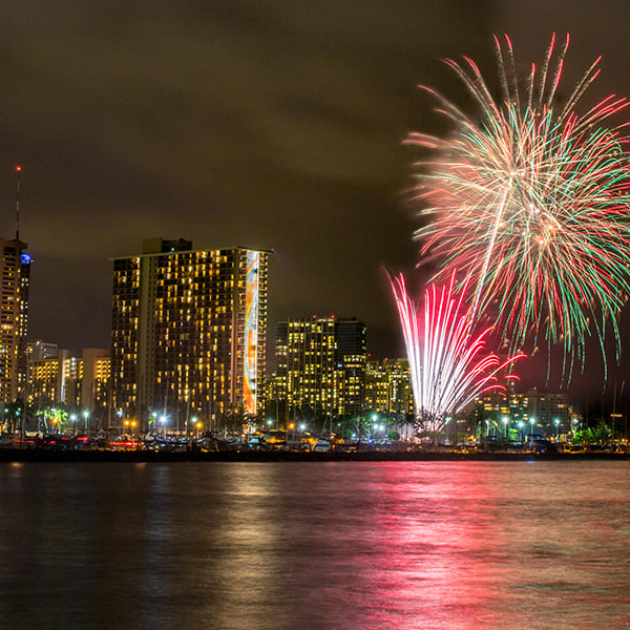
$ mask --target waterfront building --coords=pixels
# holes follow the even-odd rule
[[[58,407],[74,412],[87,412],[103,422],[108,412],[108,392],[110,372],[110,362],[109,351],[105,349],[87,348],[79,356],[67,349],[58,350],[56,357],[33,360],[29,371],[28,400],[29,406],[36,416],[53,407]]]
[[[109,350],[97,348],[85,348],[82,353],[81,365],[82,371],[80,397],[80,405],[83,410],[102,418],[109,415],[111,421],[110,396],[111,359]]]
[[[0,238],[0,265],[1,283],[0,306],[0,401],[6,403],[24,399],[26,383],[26,351],[28,324],[29,286],[31,256],[26,252],[27,244],[21,241],[16,233],[16,238],[11,240]]]
[[[531,435],[550,437],[568,432],[571,425],[571,407],[566,393],[546,393],[540,392],[535,388],[529,390],[525,393],[516,393],[510,384],[507,395],[496,393],[485,394],[477,400],[477,404],[482,406],[485,428],[481,428],[489,434],[501,437],[505,435],[505,427],[507,423],[509,435],[516,438],[526,438]]]
[[[27,342],[25,354],[26,370],[26,384],[24,398],[30,404],[33,399],[32,386],[33,388],[33,366],[35,362],[57,357],[59,349],[57,344],[46,342],[40,339],[37,339]]]
[[[511,416],[511,411],[514,410],[518,416],[519,420],[527,421],[528,417],[527,412],[527,401],[522,394],[511,393],[507,396],[504,392],[492,392],[484,394],[477,399],[477,404],[483,406],[483,420],[492,425],[496,425],[498,431],[502,423],[502,418]]]
[[[557,393],[547,393],[539,392],[536,387],[527,392],[526,396],[528,407],[528,412],[530,424],[534,424],[534,433],[538,433],[549,437],[553,436],[557,433],[565,433],[570,430],[571,422],[571,408],[569,404],[567,394],[563,392]]]
[[[412,416],[414,412],[414,405],[410,379],[409,362],[405,359],[392,359],[386,358],[382,361],[374,360],[368,361],[366,373],[365,402],[365,409],[402,419]]]
[[[231,415],[254,416],[261,406],[266,362],[267,293],[268,289],[268,251],[243,248],[193,250],[191,241],[156,239],[144,240],[142,254],[114,258],[112,318],[112,401],[114,409],[124,417],[136,418],[145,429],[157,419],[182,428],[191,417],[201,417],[206,426],[212,426],[216,419]]]
[[[287,413],[292,409],[300,408],[303,414],[307,407],[314,418],[348,415],[360,412],[364,395],[366,354],[366,329],[364,324],[355,318],[315,317],[308,319],[291,319],[278,324],[276,334],[276,352],[277,370],[273,388],[277,399],[285,402]]]
[[[339,413],[343,416],[351,416],[361,412],[365,393],[365,381],[367,354],[366,341],[366,326],[355,318],[347,319],[337,319],[335,331],[336,341],[336,351],[335,356],[336,368],[339,373]]]
[[[487,435],[500,438],[507,436],[517,440],[531,433],[531,424],[529,420],[529,400],[527,394],[518,393],[514,391],[514,386],[512,382],[507,382],[507,392],[491,392],[483,394],[476,399],[477,410],[473,411],[472,407],[463,413],[469,417],[468,429],[480,435]]]
[[[527,394],[520,394],[515,392],[512,384],[509,389],[508,398],[508,416],[510,424],[519,428],[529,422],[530,414],[529,398]]]
[[[276,392],[279,400],[286,401],[287,408],[304,408],[308,406],[313,416],[332,416],[338,412],[339,394],[335,355],[336,344],[335,337],[335,318],[314,318],[312,319],[293,319],[278,323],[276,331],[276,377],[277,381]]]
[[[30,372],[30,380],[28,390],[28,401],[36,415],[52,407],[59,406],[74,409],[80,404],[80,382],[82,375],[82,367],[80,358],[74,355],[72,351],[62,348],[55,357],[33,361]]]

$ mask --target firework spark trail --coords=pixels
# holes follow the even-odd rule
[[[512,44],[506,36],[505,50],[495,37],[502,97],[495,101],[476,63],[466,57],[463,65],[446,60],[472,95],[477,107],[473,117],[434,91],[429,90],[439,101],[439,110],[455,123],[455,132],[444,139],[414,132],[406,143],[435,150],[436,157],[421,162],[416,198],[424,205],[420,213],[430,221],[416,232],[416,238],[422,241],[421,262],[436,261],[439,266],[433,280],[446,279],[456,268],[473,289],[471,317],[477,320],[491,307],[498,309],[495,324],[512,353],[523,346],[530,337],[535,345],[543,338],[549,347],[559,342],[563,349],[563,373],[570,377],[576,358],[584,365],[586,336],[596,334],[605,361],[604,339],[608,323],[612,327],[619,359],[620,337],[616,319],[630,292],[630,163],[625,125],[607,128],[606,119],[627,107],[627,100],[610,95],[580,115],[574,109],[599,73],[599,58],[592,64],[562,106],[555,103],[569,43],[568,36],[557,53],[554,35],[540,70],[532,64],[524,88],[519,88]]]
[[[434,283],[426,289],[422,306],[408,295],[403,275],[389,278],[399,314],[409,362],[416,417],[420,423],[428,423],[431,430],[438,431],[442,429],[449,415],[455,414],[483,393],[490,391],[505,391],[505,386],[498,382],[497,375],[510,368],[515,361],[525,355],[515,355],[502,362],[496,354],[482,355],[485,339],[492,329],[488,328],[477,336],[473,336],[473,322],[469,310],[463,307],[464,290],[457,295],[454,291],[455,273],[447,284],[439,289]],[[507,374],[506,379],[515,379],[515,375]]]

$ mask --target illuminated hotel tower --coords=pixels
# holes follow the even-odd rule
[[[19,231],[20,177],[21,167],[17,166],[16,171],[16,234],[13,240],[0,239],[0,266],[1,280],[0,311],[0,402],[11,402],[24,398],[26,382],[26,355],[28,320],[29,284],[31,258],[25,251],[28,245],[20,240]]]
[[[111,368],[113,408],[126,417],[135,417],[145,424],[166,415],[170,426],[184,426],[185,420],[197,416],[210,424],[217,418],[234,413],[255,414],[260,404],[259,396],[264,380],[266,353],[268,252],[243,248],[212,250],[193,250],[191,242],[183,239],[169,241],[160,238],[145,240],[141,255],[114,258],[113,304]]]
[[[278,399],[287,401],[287,409],[308,405],[316,414],[331,416],[357,413],[361,412],[365,383],[366,349],[366,326],[355,318],[341,319],[332,317],[287,320],[278,324],[276,334],[276,358],[277,362],[276,385]]]
[[[5,402],[12,402],[19,398],[23,398],[26,379],[26,354],[28,319],[29,283],[31,257],[24,251],[28,245],[17,238],[11,241],[0,237],[0,250],[1,256],[0,267],[2,291],[0,298],[0,401]]]

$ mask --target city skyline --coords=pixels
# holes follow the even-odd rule
[[[0,629],[201,628],[299,630],[415,628],[437,630],[608,630],[627,627],[630,596],[630,240],[630,4],[625,0],[202,0],[0,0],[0,499]]]
[[[433,9],[420,3],[401,2],[393,7],[374,1],[356,10],[319,2],[303,12],[283,1],[266,8],[249,2],[231,8],[218,3],[202,8],[169,8],[168,3],[156,3],[148,21],[141,3],[109,3],[99,8],[71,5],[60,11],[37,2],[5,3],[0,11],[7,63],[2,70],[8,94],[0,119],[5,138],[0,147],[0,186],[6,193],[1,234],[13,233],[13,167],[22,163],[22,231],[35,261],[32,273],[30,338],[39,337],[72,348],[109,346],[110,257],[130,254],[141,239],[159,235],[190,237],[192,228],[199,247],[211,248],[234,244],[275,249],[270,262],[270,328],[285,318],[332,314],[363,319],[369,331],[368,347],[373,356],[401,356],[403,346],[382,266],[395,270],[413,270],[418,251],[410,236],[419,223],[403,202],[414,155],[400,143],[410,130],[439,128],[431,103],[415,86],[430,83],[451,95],[455,82],[438,59],[468,54],[483,63],[492,63],[492,33],[510,32],[520,60],[538,59],[553,30],[572,33],[568,82],[601,53],[603,57],[598,93],[630,94],[630,82],[625,75],[625,40],[621,36],[622,20],[586,23],[586,3],[573,4],[571,13],[539,3],[526,9],[450,2]],[[602,391],[602,367],[595,357],[587,362],[585,377],[575,377],[574,390],[596,396]],[[623,346],[621,368],[611,365],[610,383],[623,378],[630,363],[628,343]],[[609,0],[598,11],[623,16],[624,5]],[[526,376],[540,371],[536,357],[520,368]],[[622,337],[628,339],[630,316],[626,311],[621,320]]]

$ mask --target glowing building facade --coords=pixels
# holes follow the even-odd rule
[[[138,418],[146,427],[158,415],[181,427],[193,416],[202,417],[211,427],[213,420],[232,414],[255,415],[259,407],[265,371],[267,308],[268,252],[241,248],[213,250],[193,250],[191,241],[152,239],[144,242],[143,255],[114,258],[112,341],[112,386],[113,408],[125,416]]]
[[[278,400],[286,401],[287,409],[309,407],[314,416],[330,416],[349,415],[360,412],[364,395],[366,354],[366,330],[364,324],[355,319],[319,318],[315,317],[311,319],[292,319],[278,324],[276,339],[276,353],[277,367],[274,390]]]
[[[87,411],[100,420],[105,420],[108,410],[108,398],[110,371],[110,360],[109,351],[105,349],[88,348],[83,350],[82,356],[77,356],[69,350],[64,349],[56,351],[56,356],[32,360],[30,364],[28,386],[28,401],[36,415],[52,407],[59,406],[72,412]]]
[[[365,403],[366,410],[382,413],[402,419],[414,414],[413,396],[411,388],[409,364],[406,359],[385,359],[381,361],[368,361],[366,372]]]
[[[109,408],[110,404],[109,386],[111,375],[111,360],[109,350],[94,348],[85,348],[82,353],[82,372],[80,398],[81,408],[90,412],[101,418],[107,415],[112,415]]]
[[[74,409],[80,406],[81,381],[83,376],[83,367],[81,358],[74,355],[70,350],[64,349],[58,351],[56,357],[36,360],[32,362],[29,372],[28,401],[30,406],[34,408],[36,414],[50,407],[59,405],[70,409]]]
[[[545,435],[553,435],[556,422],[565,429],[570,426],[570,421],[572,410],[568,400],[568,396],[566,392],[551,393],[540,392],[535,388],[528,391],[525,396],[528,404],[528,414],[530,423],[534,421],[536,428]]]
[[[18,239],[8,240],[0,238],[0,268],[2,288],[0,299],[0,402],[11,402],[24,398],[26,382],[26,353],[28,322],[29,284],[31,258],[25,251],[27,245]]]
[[[483,418],[487,423],[487,429],[490,435],[504,435],[506,431],[502,420],[506,419],[508,426],[515,435],[530,435],[555,436],[557,427],[561,431],[567,431],[571,425],[572,408],[565,392],[553,393],[540,392],[535,388],[529,390],[525,393],[516,393],[510,389],[507,396],[501,396],[497,394],[488,394],[477,400],[477,404],[483,406]]]

